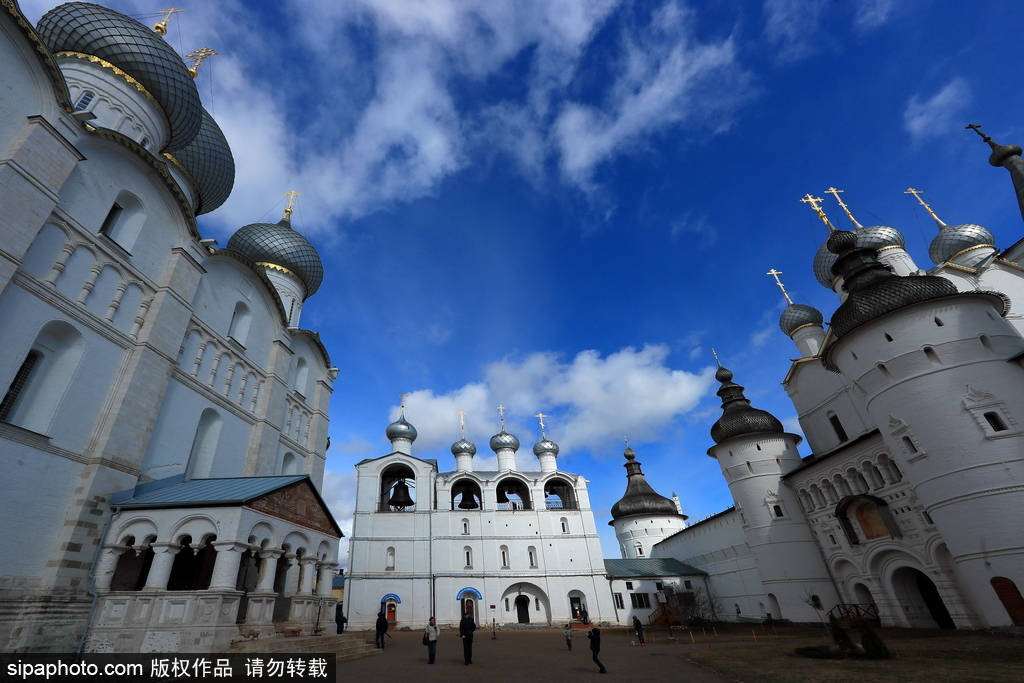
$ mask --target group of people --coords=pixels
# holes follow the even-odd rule
[[[469,612],[465,612],[459,624],[459,636],[463,644],[464,665],[472,665],[472,651],[473,641],[476,624]],[[435,617],[431,616],[423,634],[423,643],[428,649],[428,664],[435,664],[437,643],[440,633],[440,629],[436,623]]]
[[[592,653],[592,658],[599,668],[599,674],[608,672],[598,658],[601,647],[601,631],[596,627],[587,631],[587,636],[590,642],[590,649]],[[563,633],[568,650],[572,651],[572,641],[573,633],[571,624],[566,624]]]

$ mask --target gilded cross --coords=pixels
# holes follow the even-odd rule
[[[167,24],[172,14],[182,12],[183,10],[171,7],[171,9],[162,11],[158,14],[163,14],[163,19],[159,22],[155,24],[153,28],[156,33],[162,36],[167,34]]]
[[[295,201],[295,197],[303,195],[293,190],[282,194],[289,196],[288,202],[284,212],[284,218],[290,221]],[[408,394],[404,394],[401,396],[408,396]]]
[[[464,411],[458,411],[459,418],[460,424],[460,430],[461,438],[465,438],[465,415],[468,414]]]
[[[847,206],[839,196],[843,191],[830,186],[825,192],[833,195],[839,204],[856,228],[860,228],[863,227],[854,217]]]
[[[780,288],[786,300],[789,305],[793,305],[793,302],[789,296],[783,284],[778,276],[783,272],[773,269],[769,271],[768,270],[767,274],[773,276],[777,284]]]
[[[914,196],[931,216],[940,226],[945,225],[932,209],[921,197],[922,192],[913,188],[909,188],[905,192],[905,194],[910,194]]]
[[[194,51],[186,55],[186,58],[193,60],[193,66],[188,70],[193,79],[198,78],[198,68],[206,58],[219,54],[211,48],[205,47]]]
[[[546,438],[545,431],[545,427],[544,418],[549,416],[542,413],[538,413],[535,417],[539,418],[541,430],[542,439]]]
[[[834,227],[830,222],[820,204],[823,200],[823,198],[816,198],[809,194],[806,194],[804,198],[800,199],[801,202],[809,204],[816,212],[820,220],[823,221],[830,232],[836,231]]]
[[[506,409],[503,405],[499,405],[497,408],[500,417],[501,431],[504,431],[504,414]]]

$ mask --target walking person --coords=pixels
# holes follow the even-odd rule
[[[635,630],[638,642],[640,646],[645,646],[644,633],[643,625],[642,624],[638,617],[634,615],[633,618],[633,626]]]
[[[347,620],[343,613],[343,606],[339,603],[336,608],[336,615],[335,619],[337,628],[337,634],[343,634]]]
[[[428,625],[424,628],[424,643],[428,649],[428,664],[434,664],[435,662],[437,643],[440,631],[439,627],[436,625],[435,616],[430,616]]]
[[[464,657],[465,665],[472,664],[472,649],[474,633],[476,629],[476,624],[468,611],[465,611],[459,625],[459,634],[463,641]]]
[[[566,641],[567,647],[570,652],[572,649],[572,633],[571,624],[567,623],[563,631],[563,635]]]
[[[388,629],[388,622],[383,612],[379,612],[377,616],[375,627],[376,631],[375,640],[375,647],[378,649],[384,649],[384,639]]]
[[[590,641],[590,648],[592,652],[592,659],[599,667],[599,673],[604,674],[608,672],[598,658],[601,646],[601,636],[600,631],[597,627],[588,632],[587,636]]]

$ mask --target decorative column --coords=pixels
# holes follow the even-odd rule
[[[273,549],[259,551],[259,557],[264,561],[260,564],[256,590],[257,592],[273,592],[273,585],[276,574],[278,559],[284,554],[284,550]]]
[[[315,557],[304,557],[299,562],[301,571],[298,592],[300,596],[308,597],[313,594],[313,578],[314,564],[318,562]]]
[[[333,580],[334,572],[334,563],[324,562],[317,564],[318,574],[315,595],[319,597],[332,597]]]
[[[182,549],[178,544],[166,543],[152,543],[150,547],[154,550],[154,557],[147,578],[144,590],[166,590],[175,555]]]
[[[213,548],[217,551],[209,589],[225,589],[234,590],[236,586],[238,570],[243,552],[250,548],[247,544],[230,541],[212,543]]]
[[[282,596],[290,596],[296,594],[298,590],[299,576],[299,569],[295,554],[291,553],[285,553],[282,558],[288,566],[285,577],[284,584],[281,593]]]
[[[106,591],[110,590],[113,576],[120,556],[129,548],[125,546],[113,545],[106,545],[97,561],[95,589],[101,591]]]

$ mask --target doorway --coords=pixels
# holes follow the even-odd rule
[[[468,614],[469,618],[475,620],[475,601],[471,598],[462,598],[462,614]]]
[[[525,624],[530,623],[529,614],[529,608],[530,598],[524,595],[519,595],[515,600],[515,605],[518,617],[518,623]]]
[[[570,597],[570,604],[572,619],[577,620],[581,619],[582,603],[581,598],[577,597]]]
[[[396,622],[396,615],[397,607],[395,602],[389,601],[386,606],[386,617],[388,622],[392,623]]]
[[[895,594],[910,626],[920,628],[934,628],[955,629],[956,627],[935,585],[922,571],[909,567],[903,567],[894,572],[892,581]]]

